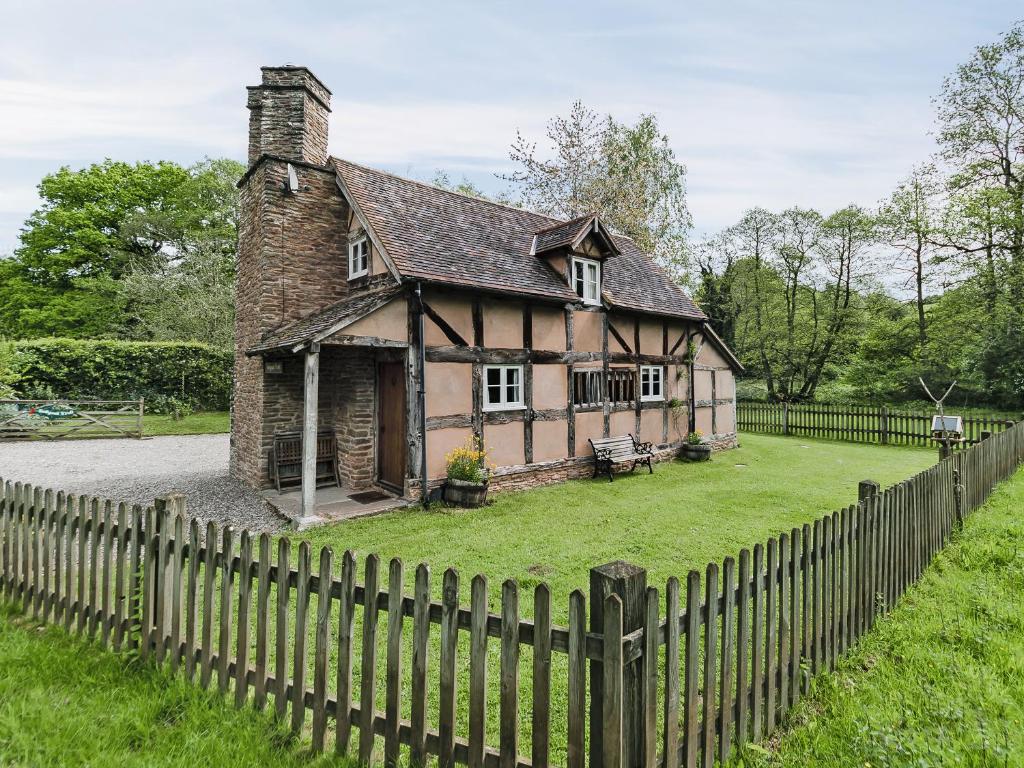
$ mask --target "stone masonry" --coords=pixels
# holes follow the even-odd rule
[[[231,473],[234,477],[260,487],[269,483],[267,462],[273,432],[267,427],[265,410],[272,405],[267,393],[262,358],[245,356],[245,352],[269,331],[344,298],[346,292],[348,206],[337,187],[334,170],[327,166],[326,136],[330,93],[304,67],[263,68],[263,84],[249,89],[250,127],[250,167],[240,183],[240,207],[236,294],[235,388],[232,415]],[[296,194],[285,191],[288,161],[296,165],[300,189]]]

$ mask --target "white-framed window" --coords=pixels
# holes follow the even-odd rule
[[[663,379],[663,366],[640,366],[641,392],[641,401],[659,401],[664,400]]]
[[[521,409],[525,407],[523,400],[523,365],[490,365],[483,368],[483,409],[488,411]]]
[[[368,274],[369,251],[370,247],[368,238],[364,236],[349,243],[349,280]]]
[[[572,265],[573,289],[585,304],[600,305],[600,279],[601,267],[600,262],[588,259],[573,257]]]

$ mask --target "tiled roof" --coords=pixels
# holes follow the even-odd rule
[[[593,213],[548,227],[535,233],[533,252],[538,254],[551,250],[572,245],[583,230],[589,228],[594,218]]]
[[[340,326],[346,325],[360,319],[386,304],[403,291],[401,286],[391,285],[384,288],[345,299],[295,322],[274,331],[259,343],[248,350],[248,355],[257,354],[280,349],[290,349],[328,335]]]
[[[579,298],[545,260],[529,255],[535,233],[555,232],[560,239],[579,222],[573,236],[578,235],[589,216],[566,222],[528,211],[448,191],[336,158],[332,159],[343,188],[348,192],[402,277],[574,302]],[[605,297],[613,306],[656,314],[701,319],[707,317],[650,257],[643,254],[628,237],[613,237],[621,255],[605,261],[603,285]]]

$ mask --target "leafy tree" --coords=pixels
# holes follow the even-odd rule
[[[13,337],[58,335],[82,338],[120,336],[151,338],[162,335],[132,322],[131,294],[124,291],[120,282],[130,275],[148,274],[157,276],[186,264],[195,254],[218,254],[228,267],[233,263],[237,217],[237,195],[234,183],[245,169],[231,160],[206,160],[187,169],[171,162],[130,164],[108,160],[77,171],[66,167],[45,177],[38,187],[43,203],[26,222],[15,256],[0,263],[0,334]]]
[[[685,167],[677,160],[654,115],[642,115],[634,126],[621,123],[609,115],[602,117],[576,101],[567,117],[557,116],[548,122],[546,135],[550,145],[545,152],[539,152],[536,144],[518,134],[510,150],[510,158],[519,167],[505,178],[517,186],[523,205],[555,217],[567,219],[596,212],[614,229],[632,238],[641,248],[678,273],[686,266],[686,237],[692,223],[685,199]]]
[[[926,289],[933,280],[933,270],[940,257],[939,248],[934,244],[940,224],[939,200],[942,190],[935,165],[916,166],[907,178],[901,182],[880,208],[878,222],[881,239],[897,251],[892,267],[908,275],[903,287],[913,289],[917,320],[918,342],[922,353],[927,344]]]

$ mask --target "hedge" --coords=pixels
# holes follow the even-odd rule
[[[147,398],[147,410],[158,412],[174,411],[181,407],[199,410],[226,410],[229,404],[232,378],[232,355],[229,351],[204,344],[187,342],[131,342],[112,340],[87,340],[48,338],[0,343],[0,396],[11,395],[28,399],[41,398],[127,400]]]

